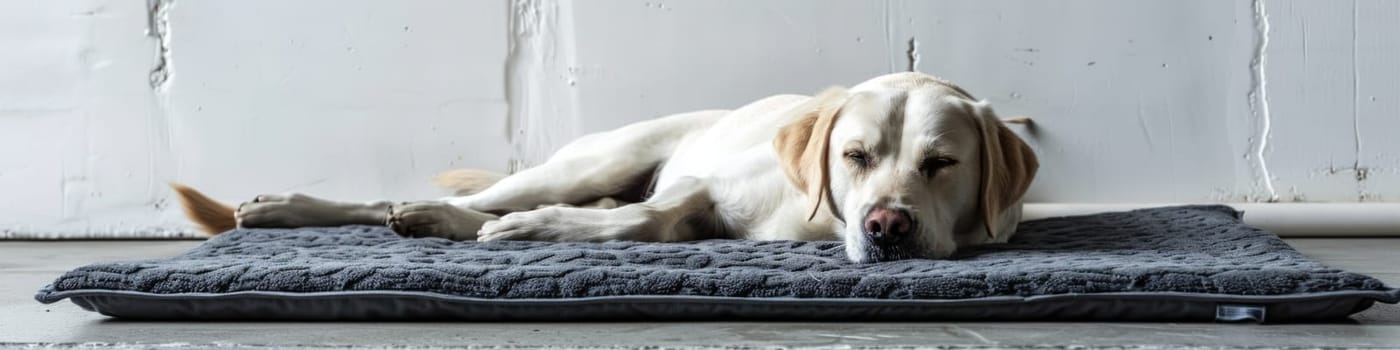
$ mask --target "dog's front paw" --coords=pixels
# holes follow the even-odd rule
[[[560,212],[563,207],[547,207],[531,211],[510,213],[498,219],[484,223],[477,235],[478,241],[509,240],[554,240],[558,235],[555,229],[560,226],[558,222],[561,216]]]
[[[644,214],[644,210],[600,209],[565,207],[549,207],[532,211],[511,213],[502,217],[498,220],[485,223],[478,233],[478,241],[507,240],[522,240],[572,242],[601,242],[614,240],[647,239],[637,233],[653,231],[652,219]]]
[[[428,201],[430,202],[413,202],[395,206],[391,210],[387,225],[398,234],[408,237],[439,237],[457,240],[470,240],[476,238],[475,233],[488,220],[495,219],[492,215],[464,210],[443,202]]]

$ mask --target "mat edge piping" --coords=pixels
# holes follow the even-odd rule
[[[328,299],[355,297],[373,297],[410,298],[474,304],[576,304],[701,302],[705,303],[730,302],[738,304],[789,303],[819,304],[878,305],[965,305],[1006,304],[1073,299],[1171,299],[1188,301],[1243,302],[1299,302],[1341,297],[1360,297],[1391,304],[1400,303],[1400,289],[1315,292],[1283,295],[1244,295],[1176,292],[1119,292],[1041,295],[1026,297],[1000,296],[960,299],[911,299],[743,297],[677,295],[635,295],[559,298],[485,298],[467,297],[428,292],[404,291],[341,291],[301,293],[295,292],[245,291],[225,293],[179,293],[165,294],[131,291],[89,289],[53,291],[47,287],[34,295],[36,300],[45,304],[52,304],[67,298],[99,296],[173,300],[210,300],[252,298]]]

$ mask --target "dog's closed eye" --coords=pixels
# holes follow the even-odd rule
[[[920,164],[919,171],[927,177],[933,177],[939,170],[956,165],[958,161],[952,158],[943,156],[925,158]]]
[[[866,168],[870,166],[870,160],[867,153],[863,151],[856,149],[852,149],[854,150],[849,150],[844,153],[845,158],[857,167],[857,168],[862,169]]]

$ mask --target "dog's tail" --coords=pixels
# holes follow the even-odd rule
[[[452,191],[454,195],[461,196],[474,194],[482,191],[503,179],[506,175],[486,170],[476,169],[458,169],[444,172],[434,176],[433,181],[439,187]]]
[[[216,235],[236,228],[237,224],[235,213],[236,209],[212,199],[190,187],[181,184],[171,183],[171,187],[175,191],[186,215],[203,230],[210,235]]]
[[[1022,116],[1014,117],[1010,118],[1002,119],[1002,122],[1010,124],[1030,125],[1034,123],[1032,119],[1028,117]]]

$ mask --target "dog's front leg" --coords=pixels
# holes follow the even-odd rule
[[[612,209],[603,209],[564,207],[549,207],[528,211],[508,214],[495,221],[484,223],[477,237],[481,241],[506,240],[580,241],[597,242],[616,240],[657,241],[679,241],[696,239],[706,231],[716,229],[713,219],[712,200],[703,181],[693,178],[686,178],[659,192],[645,202],[632,204]]]

